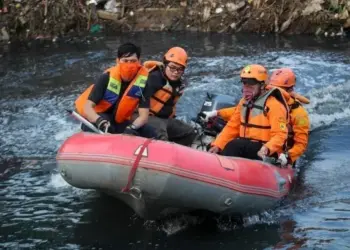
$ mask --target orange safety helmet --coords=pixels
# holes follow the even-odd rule
[[[165,54],[164,59],[165,61],[172,62],[182,65],[182,66],[187,67],[187,63],[188,57],[186,52],[183,48],[179,47],[174,47],[170,49],[169,49],[167,53]]]
[[[252,64],[243,68],[240,74],[241,79],[250,80],[254,80],[258,82],[264,83],[266,82],[268,78],[268,74],[266,68],[261,65],[256,64]]]
[[[269,84],[270,84],[277,87],[288,88],[294,87],[296,83],[296,77],[293,71],[289,68],[281,68],[274,71],[269,80]]]

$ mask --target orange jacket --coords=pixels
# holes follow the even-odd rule
[[[308,143],[309,132],[310,128],[310,124],[308,114],[305,108],[297,101],[293,98],[291,98],[288,103],[290,108],[290,129],[288,137],[287,144],[288,154],[292,161],[293,162],[299,158],[306,150]]]
[[[132,114],[138,106],[140,95],[141,97],[146,85],[146,81],[148,76],[148,71],[145,67],[141,67],[137,74],[127,88],[122,97],[115,112],[115,121],[118,123],[124,122],[126,120],[130,119]],[[95,112],[102,113],[106,111],[117,103],[117,101],[120,97],[119,95],[121,88],[122,81],[121,81],[119,65],[117,65],[106,70],[105,72],[109,72],[110,74],[108,85],[102,100],[94,107]],[[77,112],[83,116],[85,116],[84,111],[84,106],[87,101],[93,86],[91,85],[76,99],[75,104]]]
[[[222,151],[228,142],[238,137],[250,139],[251,140],[263,142],[270,152],[270,155],[276,152],[278,153],[283,152],[283,147],[287,139],[288,133],[287,127],[288,121],[288,106],[282,94],[278,89],[274,88],[266,92],[255,101],[252,108],[248,108],[245,99],[241,99],[229,121],[223,130],[212,144],[214,146],[218,146]]]
[[[176,104],[181,96],[182,96],[182,93],[178,93],[175,89],[174,91],[173,87],[168,83],[151,96],[150,101],[150,115],[157,115],[161,110],[164,106],[167,101],[173,96],[174,96],[174,104],[172,108],[172,112],[170,116],[168,117],[170,118],[174,117],[176,112]],[[149,71],[150,72],[158,68],[159,69],[161,70],[164,66],[162,62],[156,61],[147,61],[143,63],[145,64],[144,65]]]
[[[224,108],[217,111],[217,114],[225,120],[226,122],[229,121],[236,108],[237,107],[230,107],[228,108]]]

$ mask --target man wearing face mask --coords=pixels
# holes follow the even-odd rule
[[[75,102],[77,112],[86,118],[102,131],[112,133],[123,133],[142,136],[149,138],[155,137],[156,135],[152,127],[146,124],[149,116],[149,107],[150,101],[144,93],[146,88],[146,83],[149,71],[140,64],[140,55],[141,51],[139,47],[131,43],[127,43],[120,46],[118,49],[116,65],[106,70],[100,77],[96,83],[92,85],[79,96]],[[131,119],[133,112],[138,108],[138,117],[131,123]],[[83,124],[82,131],[92,131]]]
[[[186,67],[188,58],[186,51],[182,48],[178,47],[172,47],[164,56],[163,63],[155,61],[149,61],[144,64],[150,71],[147,83],[148,88],[146,95],[151,97],[150,102],[150,115],[148,123],[149,124],[156,128],[157,135],[160,140],[172,141],[186,146],[190,146],[195,138],[196,134],[193,127],[179,120],[175,119],[176,109],[176,105],[179,99],[182,95],[186,86],[186,84],[182,77]]]
[[[243,86],[243,97],[236,107],[228,123],[212,144],[208,152],[215,153],[220,153],[226,156],[233,156],[259,160],[263,159],[267,156],[274,157],[278,157],[278,153],[283,152],[283,147],[287,138],[288,132],[287,128],[288,120],[288,106],[281,91],[277,88],[273,88],[269,90],[264,89],[268,76],[267,70],[262,65],[247,65],[241,72],[240,76]]]

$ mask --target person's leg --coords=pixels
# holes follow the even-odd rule
[[[197,135],[194,128],[190,125],[180,120],[172,118],[169,118],[168,121],[167,131],[169,139],[169,141],[172,141],[179,144],[186,146],[191,146]]]
[[[220,154],[224,156],[231,156],[238,157],[242,157],[244,150],[245,145],[244,144],[242,140],[238,139],[234,139],[229,142],[228,142],[223,150]]]
[[[159,140],[168,141],[167,126],[168,120],[166,119],[159,118],[155,116],[149,116],[148,122],[144,125],[146,125],[146,127],[142,129],[145,130],[144,133],[148,134],[150,133],[155,134],[155,138]],[[149,131],[153,130],[152,131],[152,132]]]
[[[152,126],[146,123],[146,124],[141,127],[137,130],[139,133],[141,137],[150,138],[158,139],[157,138],[158,136],[156,132],[156,129]]]
[[[232,156],[245,158],[250,159],[258,160],[262,160],[257,154],[257,153],[260,149],[262,147],[262,143],[260,142],[256,142],[245,139],[242,139],[238,138],[231,141],[226,145],[221,154],[225,156]]]

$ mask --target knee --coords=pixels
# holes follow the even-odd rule
[[[240,140],[235,139],[227,143],[227,144],[224,148],[221,154],[227,156],[240,156],[240,153],[242,149],[242,145],[243,146]]]

